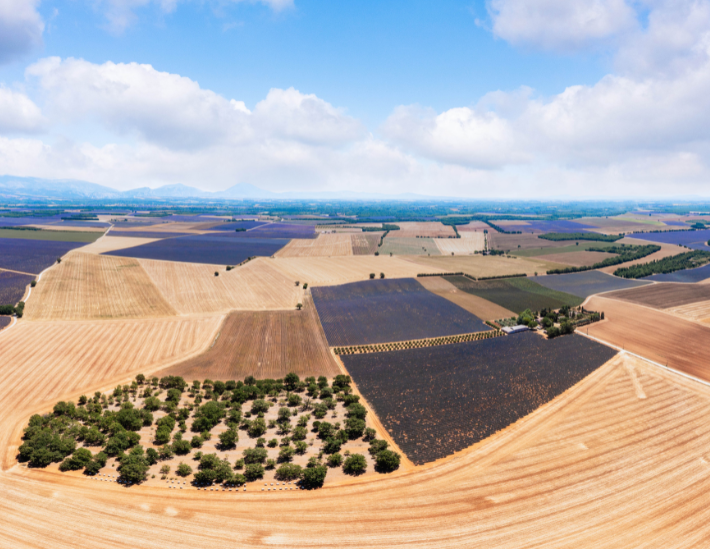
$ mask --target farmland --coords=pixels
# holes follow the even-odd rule
[[[176,314],[175,310],[168,304],[143,268],[136,259],[88,254],[79,251],[68,254],[60,264],[47,271],[34,289],[32,300],[27,304],[25,315],[30,320],[75,320],[162,317]]]
[[[270,261],[270,265],[292,281],[306,282],[311,286],[334,285],[366,280],[372,272],[377,276],[384,272],[387,278],[409,278],[414,277],[423,270],[427,272],[444,272],[436,267],[428,267],[422,270],[422,266],[401,258],[385,256],[353,256],[351,257],[314,258],[279,258],[272,260],[263,259],[255,261]]]
[[[87,245],[82,248],[82,252],[100,254],[128,248],[132,248],[138,246],[158,241],[157,239],[153,238],[116,237],[113,230],[109,234],[99,239],[95,242]]]
[[[682,319],[660,311],[652,311],[645,307],[634,304],[601,297],[592,297],[586,305],[590,310],[605,311],[606,320],[589,326],[588,331],[589,335],[662,364],[708,381],[710,380],[710,327]]]
[[[218,265],[235,265],[253,256],[271,256],[288,243],[286,239],[273,239],[261,238],[257,239],[224,237],[219,235],[201,235],[166,239],[135,247],[106,252],[116,256],[179,262],[190,261],[188,262]]]
[[[330,378],[341,373],[339,368],[330,352],[310,297],[304,297],[304,307],[302,311],[248,312],[233,312],[226,319],[213,345],[201,355],[170,368],[165,374],[178,375],[188,379],[209,378],[215,380],[243,379],[250,375],[259,378],[283,378],[291,371],[302,377],[323,375]]]
[[[554,221],[514,221],[499,221],[494,223],[499,225],[509,232],[518,231],[525,233],[547,233],[580,232],[584,229],[590,229],[594,228],[592,225],[575,221],[560,220]]]
[[[111,230],[108,236],[110,238],[130,238],[151,239],[155,240],[160,239],[173,238],[185,236],[190,236],[192,233],[148,231],[120,230]]]
[[[710,240],[710,229],[705,230],[685,231],[674,231],[655,233],[634,234],[633,238],[650,241],[652,242],[686,246],[692,249],[708,251],[707,241]]]
[[[366,233],[351,234],[352,249],[353,255],[373,255],[378,250],[378,246],[382,233],[376,232],[370,232]]]
[[[635,288],[649,284],[648,282],[618,278],[606,273],[598,271],[587,271],[583,272],[555,275],[531,277],[531,280],[553,290],[564,292],[583,298],[589,297],[590,295],[624,289]]]
[[[481,319],[486,320],[494,320],[516,316],[513,312],[485,299],[460,290],[443,277],[422,277],[417,279],[420,284],[429,291],[454,303]]]
[[[526,277],[521,277],[492,280],[475,281],[462,276],[444,277],[458,289],[490,301],[504,308],[518,314],[527,309],[538,311],[544,308],[549,309],[557,309],[563,306],[579,306],[584,300],[574,295],[550,289],[543,286]]]
[[[350,234],[319,234],[316,239],[293,239],[283,248],[274,255],[277,257],[320,257],[343,256],[353,256],[352,242]]]
[[[710,300],[710,285],[684,284],[659,283],[657,284],[649,284],[642,288],[618,291],[607,295],[606,297],[638,304],[659,309],[663,309],[682,306],[698,302]]]
[[[138,260],[169,304],[180,314],[188,314],[226,312],[230,310],[258,310],[293,309],[302,298],[303,289],[294,285],[295,279],[286,276],[274,267],[275,260],[257,259],[227,272],[224,266],[218,269],[219,276],[214,276],[215,267],[201,264],[145,260]]]
[[[0,229],[0,239],[17,239],[36,240],[69,242],[88,243],[93,242],[102,236],[103,232],[98,231],[92,232],[67,231],[53,230],[24,230]]]
[[[436,244],[434,239],[430,238],[398,237],[392,237],[393,231],[385,238],[382,246],[377,249],[381,255],[442,255]]]
[[[237,237],[267,239],[302,239],[315,238],[319,235],[315,231],[314,226],[308,225],[287,224],[275,223],[269,223],[244,232],[234,233]]]
[[[32,274],[38,274],[51,265],[68,252],[84,245],[83,243],[58,241],[30,240],[3,238],[0,241],[0,269],[12,270]]]
[[[576,267],[590,266],[603,261],[608,258],[617,257],[617,254],[594,251],[574,251],[576,252],[556,253],[537,256],[537,259],[545,261],[557,262]]]
[[[449,455],[484,439],[530,413],[581,380],[616,354],[614,350],[579,336],[562,337],[548,341],[532,333],[466,343],[401,351],[344,356],[343,361],[363,395],[372,406],[397,443],[415,464],[420,465]]]
[[[13,272],[0,270],[0,305],[14,305],[21,300],[25,293],[28,285],[34,280],[35,276]]]
[[[434,242],[443,255],[462,254],[470,254],[484,250],[485,235],[481,232],[470,231],[460,233],[462,238],[454,239],[445,238],[435,239]]]
[[[221,223],[214,226],[207,230],[214,231],[235,231],[238,229],[244,229],[249,230],[261,226],[266,222],[249,220],[247,221],[242,221],[225,223]]]
[[[532,275],[538,272],[542,273],[551,268],[565,267],[560,264],[540,261],[534,258],[530,259],[499,256],[485,256],[479,254],[471,256],[412,257],[406,260],[421,266],[418,272],[428,273],[443,272],[463,272],[475,277],[506,276],[517,274],[525,274]]]
[[[650,276],[644,279],[649,281],[660,282],[691,283],[703,282],[710,279],[710,264],[702,267],[677,271],[672,273],[658,274]]]
[[[418,237],[433,238],[440,238],[455,237],[455,233],[452,226],[444,225],[440,222],[397,222],[396,224],[401,229],[390,232],[389,236],[396,238],[414,238]]]
[[[560,248],[568,246],[569,242],[559,241],[551,241],[538,238],[537,234],[524,233],[522,234],[509,234],[499,233],[489,230],[488,236],[489,242],[489,247],[496,250],[511,251],[511,253],[517,253],[521,251],[533,249],[537,250],[541,248]],[[554,253],[553,249],[548,253]]]
[[[398,280],[371,280],[332,287],[318,287],[313,289],[313,298],[330,346],[343,346],[401,341],[477,332],[490,330],[481,320],[451,302],[428,291],[414,279]]]
[[[5,328],[10,325],[12,321],[12,317],[8,316],[0,316],[0,330],[4,329]]]

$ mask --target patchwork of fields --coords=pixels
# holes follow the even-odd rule
[[[459,289],[443,277],[432,277],[428,276],[417,279],[420,284],[429,291],[454,303],[481,319],[486,320],[496,320],[516,316],[515,313],[496,304],[488,300],[466,292]]]
[[[427,463],[461,450],[508,426],[557,396],[612,358],[617,351],[579,336],[573,336],[547,340],[529,332],[524,334],[474,342],[401,351],[343,356],[343,361],[362,393],[397,443],[416,465]]]
[[[644,281],[615,277],[609,274],[598,271],[584,271],[584,272],[555,275],[531,277],[531,280],[550,289],[571,294],[583,298],[589,297],[590,295],[624,289],[635,288],[650,284]]]

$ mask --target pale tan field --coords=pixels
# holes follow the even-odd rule
[[[616,257],[616,254],[612,254],[600,252],[588,251],[580,251],[578,252],[569,252],[543,255],[534,257],[538,260],[562,263],[562,264],[580,267],[581,266],[590,266],[605,260],[606,258]]]
[[[314,258],[290,258],[255,260],[259,261],[270,261],[272,266],[283,274],[288,280],[305,282],[312,286],[319,286],[343,284],[368,279],[371,272],[378,277],[382,271],[387,278],[407,278],[414,277],[423,270],[421,266],[400,257],[378,256],[353,256],[351,257]],[[424,270],[428,272],[443,272],[434,268],[430,267]]]
[[[396,238],[400,237],[404,238],[425,237],[440,238],[455,237],[455,232],[451,226],[446,226],[439,222],[399,222],[395,224],[400,227],[400,230],[390,231],[388,237]]]
[[[303,289],[295,286],[296,278],[287,276],[274,266],[277,260],[265,258],[258,258],[228,272],[224,267],[210,265],[140,259],[138,260],[169,304],[182,314],[226,312],[230,310],[260,310],[293,309],[303,295]],[[302,261],[314,261],[311,257]],[[215,271],[219,272],[219,276],[215,276]]]
[[[378,249],[378,245],[383,232],[365,232],[367,233],[351,234],[351,242],[353,255],[373,255]]]
[[[66,255],[61,263],[55,265],[44,274],[33,291],[32,298],[27,304],[25,315],[28,320],[75,320],[162,317],[177,314],[174,308],[169,305],[136,259],[91,254],[75,251]]]
[[[455,239],[434,239],[435,243],[443,255],[460,254],[469,255],[475,252],[484,250],[485,240],[485,236],[483,232],[469,231],[460,233],[461,238]]]
[[[283,248],[276,253],[275,257],[279,258],[284,257],[318,257],[349,256],[353,256],[352,239],[351,234],[325,234],[321,233],[316,239],[293,239]]]
[[[710,445],[710,389],[654,368],[646,363],[622,356],[607,363],[574,387],[514,425],[470,449],[431,465],[381,477],[335,483],[318,491],[263,493],[251,487],[247,492],[211,492],[145,487],[124,488],[116,484],[15,466],[0,473],[0,509],[2,513],[1,547],[194,547],[235,546],[330,547],[503,548],[657,547],[672,548],[702,547],[710,536],[708,498],[710,479],[707,450]],[[2,446],[19,434],[7,426],[20,418],[24,421],[40,402],[55,402],[37,391],[34,380],[28,379],[14,395],[15,407],[2,407]],[[3,388],[17,383],[18,373],[2,363]],[[108,375],[97,375],[86,392],[108,381]],[[72,370],[56,368],[49,379],[62,378]]]
[[[483,232],[481,231],[488,230],[492,232],[495,231],[485,223],[481,221],[471,221],[465,225],[457,225],[457,229],[459,233],[464,232],[474,231],[478,231]]]
[[[101,254],[117,250],[129,248],[151,243],[156,241],[159,239],[131,237],[119,237],[111,236],[110,231],[109,234],[101,237],[96,241],[81,248],[82,252],[86,253]]]
[[[627,267],[642,263],[646,263],[683,253],[686,249],[676,245],[656,243],[650,242],[629,237],[625,237],[617,242],[617,244],[621,243],[633,245],[642,245],[655,244],[661,247],[661,250],[655,253],[640,259],[613,266],[607,267],[600,269],[602,272],[606,272],[612,275],[618,268]]]
[[[108,228],[92,227],[81,227],[71,226],[60,224],[51,224],[47,225],[41,224],[37,224],[35,225],[26,225],[29,227],[39,228],[40,229],[54,231],[59,231],[66,232],[64,231],[77,232],[104,232]]]
[[[702,301],[694,303],[676,307],[665,309],[665,312],[690,320],[697,321],[706,324],[710,324],[710,301]]]
[[[583,305],[590,310],[605,312],[606,320],[591,325],[582,329],[583,332],[623,349],[705,380],[710,382],[710,327],[676,317],[664,312],[626,302],[600,297],[592,297]]]
[[[515,313],[485,299],[462,291],[443,278],[439,277],[419,277],[418,282],[428,290],[440,296],[445,298],[473,314],[483,320],[495,320],[517,316]]]
[[[524,273],[532,276],[534,273],[543,274],[549,269],[564,268],[566,265],[540,261],[535,258],[515,258],[500,256],[485,256],[478,254],[471,256],[448,256],[430,257],[426,256],[412,257],[407,257],[406,260],[422,266],[421,272],[429,273],[442,272],[462,272],[477,277],[499,276]]]
[[[644,217],[636,217],[626,216],[624,217],[598,218],[582,218],[576,221],[596,227],[596,229],[587,229],[591,232],[597,232],[603,234],[614,234],[631,233],[635,231],[647,231],[665,227],[665,225],[648,216]]]

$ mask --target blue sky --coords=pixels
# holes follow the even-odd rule
[[[337,2],[310,0],[4,0],[0,13],[0,173],[83,179],[122,188],[184,183],[215,191],[243,181],[274,190],[361,188],[368,191],[441,193],[465,196],[609,196],[707,194],[708,158],[707,111],[710,59],[705,43],[710,32],[710,4],[704,0],[597,0],[541,0]]]

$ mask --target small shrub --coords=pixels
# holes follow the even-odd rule
[[[192,468],[188,465],[184,463],[180,463],[176,469],[176,473],[178,476],[185,477],[189,476],[192,472]]]

